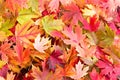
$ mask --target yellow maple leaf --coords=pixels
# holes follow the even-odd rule
[[[0,60],[0,68],[2,68],[6,63],[4,61]]]
[[[91,5],[87,5],[86,4],[87,8],[84,8],[82,11],[84,16],[90,16],[91,17],[96,14],[96,11],[93,5],[89,4]]]

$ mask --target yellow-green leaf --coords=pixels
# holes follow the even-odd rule
[[[107,47],[111,45],[114,39],[114,31],[113,30],[109,28],[109,27],[106,23],[105,28],[105,30],[98,30],[96,33],[97,38],[98,40],[98,44],[102,47]]]
[[[29,0],[28,2],[28,6],[32,8],[32,11],[37,12],[38,12],[39,9],[38,8],[39,4],[38,6],[38,0]]]
[[[23,24],[28,21],[32,19],[32,18],[36,18],[39,17],[37,13],[36,15],[31,9],[32,8],[28,9],[24,9],[19,12],[19,16],[17,17],[17,21],[21,24]]]
[[[42,18],[42,22],[43,28],[44,29],[46,33],[50,35],[51,32],[55,30],[60,31],[63,29],[64,24],[61,19],[53,19],[55,18],[51,15],[52,16],[46,16]]]

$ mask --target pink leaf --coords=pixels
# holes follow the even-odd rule
[[[40,52],[45,53],[45,51],[44,50],[48,49],[50,46],[50,42],[49,38],[45,38],[43,37],[41,38],[39,33],[35,40],[35,43],[33,44],[35,49],[39,51]]]
[[[70,77],[76,80],[78,80],[82,78],[83,77],[88,74],[87,72],[89,69],[89,67],[85,67],[83,66],[85,65],[81,64],[80,60],[77,65],[76,63],[75,70],[76,68],[76,74]]]
[[[57,10],[58,10],[59,6],[59,1],[61,0],[53,0],[49,3],[48,7],[49,6],[51,11],[54,12]]]
[[[61,32],[54,30],[55,31],[51,32],[51,34],[53,37],[57,37],[63,39],[64,37]]]
[[[1,76],[5,78],[7,75],[8,69],[8,65],[6,65],[1,68],[3,69],[0,69],[0,76]]]
[[[65,6],[73,2],[71,1],[73,0],[51,0],[51,1],[48,6],[50,7],[51,12],[55,12],[59,10],[59,7],[61,1],[61,4]]]
[[[90,71],[90,76],[91,80],[106,80],[104,76],[103,78],[98,72],[97,73],[95,68],[94,67],[91,73]]]
[[[78,24],[78,21],[82,22],[82,24],[84,25],[84,28],[89,27],[89,25],[86,20],[82,17],[82,14],[80,13],[79,7],[75,4],[74,3],[71,3],[71,4],[64,7],[66,11],[63,12],[63,15],[62,17],[64,21],[68,21],[68,20],[71,20],[71,25],[77,25]],[[72,20],[71,19],[72,19]]]
[[[45,0],[38,0],[39,2],[39,8],[40,12],[44,11],[45,9],[44,5],[45,7]]]
[[[83,47],[83,43],[82,45],[84,38],[85,40],[85,35],[82,34],[82,27],[81,29],[78,25],[75,29],[75,31],[74,33],[71,26],[69,27],[65,27],[63,31],[61,32],[66,35],[69,39],[62,40],[65,42],[63,43],[70,44],[73,46],[75,46],[79,44],[80,42]]]
[[[117,28],[113,22],[109,23],[110,28],[116,32],[116,34],[120,34],[120,30],[118,29]]]
[[[106,60],[102,61],[103,60],[99,60],[97,64],[96,64],[101,70],[100,74],[104,76],[104,75],[108,76],[106,78],[110,80],[117,80],[118,77],[120,73],[120,65],[118,64],[115,65],[110,62]]]

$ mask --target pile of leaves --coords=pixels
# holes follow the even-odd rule
[[[0,0],[0,80],[120,80],[120,22],[120,0]]]

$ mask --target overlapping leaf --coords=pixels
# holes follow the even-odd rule
[[[15,30],[15,36],[16,40],[20,41],[21,42],[22,42],[24,47],[33,47],[33,45],[31,41],[32,39],[33,41],[36,37],[39,32],[40,34],[40,31],[38,27],[39,26],[35,26],[34,27],[33,22],[29,21],[24,24],[23,25],[17,24]]]
[[[0,0],[0,80],[119,80],[120,78],[120,34],[120,11],[119,0]]]
[[[101,47],[107,47],[111,45],[114,39],[114,31],[112,31],[112,29],[109,28],[109,26],[107,24],[105,25],[105,31],[102,30],[99,30],[98,32],[96,32],[97,37],[100,44],[99,44]],[[106,31],[106,32],[105,32]]]
[[[61,31],[63,29],[64,25],[64,24],[61,19],[54,19],[54,18],[51,14],[50,16],[46,16],[42,18],[42,22],[43,28],[44,29],[46,33],[50,35],[52,31],[57,30],[57,31]]]
[[[34,13],[31,8],[27,9],[24,9],[19,12],[17,19],[18,22],[22,25],[31,20],[33,19],[31,18],[37,18],[38,16],[38,14]],[[33,8],[33,10],[34,10],[34,9]]]
[[[45,51],[44,50],[48,49],[50,46],[50,42],[49,38],[45,38],[43,37],[41,38],[39,33],[35,40],[35,43],[33,44],[35,49],[39,51],[40,52],[45,53]]]
[[[76,63],[75,70],[76,68],[76,74],[70,77],[74,78],[72,79],[77,79],[78,80],[85,76],[86,74],[87,76],[87,72],[89,69],[89,67],[87,67],[83,68],[83,66],[85,65],[81,64],[80,60],[77,65]]]

